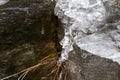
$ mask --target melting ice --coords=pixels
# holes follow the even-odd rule
[[[60,42],[63,48],[60,60],[62,62],[68,59],[68,53],[73,50],[73,44],[75,44],[80,48],[83,50],[88,51],[89,53],[97,55],[105,58],[112,59],[112,60],[118,62],[120,65],[120,27],[119,29],[120,24],[120,20],[119,20],[112,24],[113,23],[111,23],[113,30],[106,21],[106,20],[111,14],[106,8],[105,3],[108,3],[108,7],[110,3],[110,7],[114,2],[111,0],[57,0],[56,6],[55,9],[55,13],[61,20],[64,26],[64,31],[65,35],[61,42]]]

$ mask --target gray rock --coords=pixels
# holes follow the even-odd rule
[[[119,64],[114,62],[111,60],[99,57],[100,56],[92,55],[92,54],[85,51],[80,50],[79,47],[75,46],[74,47],[75,51],[71,52],[69,56],[68,65],[67,70],[70,71],[70,75],[69,73],[71,80],[118,80],[120,79],[119,75],[120,71],[120,66]]]

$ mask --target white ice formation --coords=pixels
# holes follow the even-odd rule
[[[62,22],[64,27],[64,31],[65,35],[61,42],[62,48],[63,48],[60,60],[62,62],[68,59],[68,53],[73,50],[73,44],[75,44],[80,48],[83,50],[87,51],[92,54],[97,55],[102,57],[107,58],[119,63],[120,65],[120,19],[110,23],[107,23],[107,20],[112,14],[106,7],[114,6],[116,0],[57,0],[56,6],[55,9],[55,14],[60,18]],[[104,5],[107,4],[107,6]]]
[[[0,5],[2,5],[6,4],[9,0],[0,0]]]

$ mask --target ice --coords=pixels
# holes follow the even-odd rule
[[[56,4],[55,11],[55,13],[61,20],[64,25],[64,31],[65,35],[61,42],[62,48],[63,48],[62,53],[60,60],[62,62],[68,59],[68,55],[73,49],[73,45],[75,44],[81,49],[87,51],[92,54],[100,56],[105,58],[112,59],[112,60],[117,62],[120,64],[120,26],[120,22],[112,23],[109,24],[108,24],[106,20],[112,13],[111,14],[109,10],[106,10],[106,6],[107,8],[108,6],[103,5],[107,2],[109,6],[113,5],[113,2],[115,1],[109,0],[58,0]],[[112,24],[113,28],[110,27],[111,24]],[[108,26],[105,26],[106,25]]]
[[[9,0],[0,0],[0,5],[2,5],[6,4]]]

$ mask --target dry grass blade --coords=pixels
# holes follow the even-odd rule
[[[51,72],[46,76],[48,76],[53,75],[51,74],[55,73],[56,69],[57,71],[57,66],[55,66]]]
[[[56,80],[58,75],[59,75],[60,66],[58,66],[57,69],[56,73],[53,80]]]
[[[52,55],[49,55],[41,60],[40,61],[39,63],[33,66],[23,70],[19,72],[12,75],[6,77],[7,77],[3,78],[1,80],[5,80],[18,75],[21,74],[20,77],[18,78],[18,80],[23,80],[28,73],[28,72],[33,70],[33,71],[38,68],[39,66],[44,65],[51,63],[51,62],[55,61],[56,62],[57,60],[56,60],[56,57],[55,57],[56,55],[54,55],[52,54]],[[54,71],[50,72],[53,73]],[[56,60],[56,61],[55,61]],[[21,74],[22,73],[22,74]]]
[[[54,57],[56,55],[48,55],[48,56],[44,58],[41,60],[39,61],[41,62],[50,58],[50,57]]]
[[[23,75],[22,73],[18,79],[19,80],[23,80],[29,71],[24,72]]]
[[[19,72],[14,74],[1,79],[1,80],[5,80],[18,75],[19,74],[20,74],[26,71],[27,70],[23,70]]]

